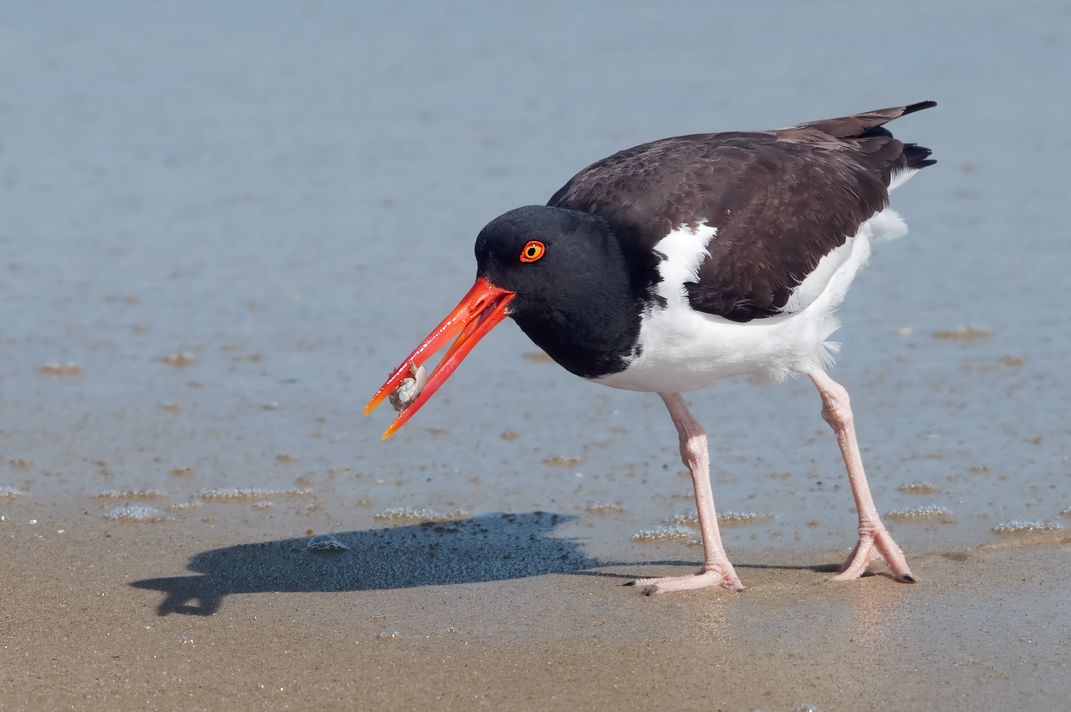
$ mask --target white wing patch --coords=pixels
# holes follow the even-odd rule
[[[854,247],[850,237],[843,244],[824,256],[815,268],[791,293],[787,301],[780,311],[784,313],[796,313],[814,301],[824,290],[833,276],[851,254]]]
[[[692,228],[685,226],[678,227],[657,243],[653,250],[664,257],[657,268],[662,281],[655,287],[655,292],[669,303],[685,302],[687,298],[685,283],[698,281],[698,268],[709,255],[708,246],[717,233],[717,228],[706,224],[706,219],[698,221],[698,227]]]

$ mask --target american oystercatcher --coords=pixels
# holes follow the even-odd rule
[[[882,126],[892,120],[937,104],[929,101],[766,131],[699,134],[665,139],[624,150],[582,169],[542,206],[520,207],[493,219],[476,239],[477,280],[463,300],[394,371],[365,407],[366,415],[389,395],[400,413],[382,437],[388,438],[421,408],[481,338],[507,315],[559,365],[576,375],[615,388],[659,393],[677,429],[682,459],[691,473],[704,549],[703,567],[694,575],[636,580],[648,594],[715,586],[741,591],[742,585],[722,546],[709,476],[706,434],[687,408],[680,392],[704,388],[732,375],[776,383],[795,373],[809,376],[821,396],[823,418],[832,426],[845,463],[859,519],[858,542],[835,579],[858,579],[873,559],[882,557],[897,581],[914,582],[909,566],[880,519],[869,490],[856,438],[847,390],[826,374],[836,348],[826,341],[838,327],[836,312],[857,272],[868,262],[872,242],[904,235],[907,226],[888,206],[889,192],[932,162],[929,149],[897,140]],[[422,365],[451,338],[456,338],[430,375]]]

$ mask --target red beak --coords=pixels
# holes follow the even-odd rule
[[[480,339],[484,336],[507,315],[506,308],[516,294],[498,287],[481,277],[459,303],[392,373],[385,383],[377,390],[363,410],[366,415],[370,413],[411,375],[412,371],[421,366],[450,339],[458,336],[445,355],[429,376],[423,389],[415,400],[403,409],[382,436],[385,441],[405,424],[413,414],[423,406],[437,389],[452,373]]]

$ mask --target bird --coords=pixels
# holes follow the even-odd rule
[[[897,582],[916,582],[903,553],[883,523],[873,501],[861,458],[848,391],[828,374],[838,347],[827,340],[840,325],[836,315],[856,274],[868,263],[873,243],[905,235],[907,225],[889,205],[889,193],[934,161],[928,148],[894,139],[887,122],[937,105],[930,100],[770,130],[695,134],[663,139],[626,149],[583,168],[543,204],[518,207],[495,218],[478,233],[474,249],[478,275],[472,289],[394,371],[363,409],[367,415],[389,395],[399,413],[382,438],[392,437],[428,400],[479,341],[507,316],[554,361],[576,376],[617,389],[658,393],[677,431],[681,458],[692,479],[704,555],[698,572],[682,575],[632,580],[647,595],[719,586],[736,592],[744,589],[721,541],[710,479],[710,460],[705,430],[690,412],[682,395],[736,376],[775,384],[789,377],[808,377],[819,393],[822,417],[832,429],[844,461],[858,518],[857,542],[833,579],[854,580],[866,573],[871,562],[881,558]],[[443,358],[429,373],[424,364],[452,339]]]

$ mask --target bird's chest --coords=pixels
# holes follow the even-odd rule
[[[704,388],[730,376],[747,375],[762,380],[781,380],[798,359],[799,352],[808,348],[807,340],[785,319],[767,319],[760,323],[739,323],[693,311],[689,307],[671,305],[663,309],[655,308],[641,322],[637,352],[621,371],[595,379],[598,383],[612,387],[639,391],[680,392]]]

